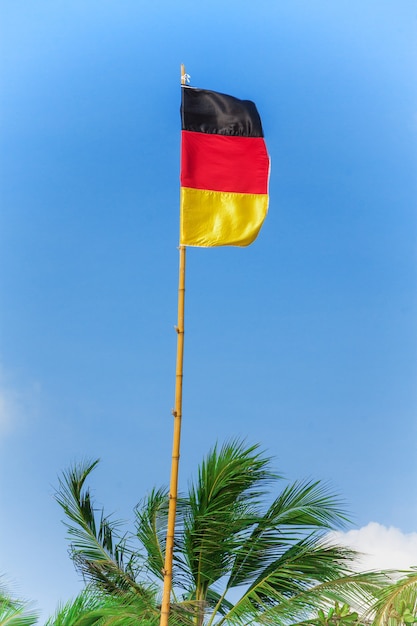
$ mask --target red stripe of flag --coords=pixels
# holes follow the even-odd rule
[[[238,193],[261,194],[267,194],[269,166],[269,160],[264,139],[260,137],[247,137],[212,134],[188,131],[182,131],[181,162],[181,186],[189,188]]]

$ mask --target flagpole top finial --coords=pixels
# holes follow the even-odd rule
[[[190,75],[186,73],[184,64],[181,64],[181,85],[186,85],[190,83],[190,79],[191,79]]]

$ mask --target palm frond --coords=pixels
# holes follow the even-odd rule
[[[48,620],[46,626],[103,626],[118,625],[143,624],[143,626],[156,626],[159,614],[156,602],[156,594],[154,598],[154,604],[150,604],[134,594],[127,596],[113,595],[105,595],[99,592],[93,587],[88,587],[72,601],[59,608],[56,614]]]
[[[243,443],[233,441],[226,444],[219,450],[215,447],[208,455],[201,465],[196,483],[191,486],[189,491],[188,508],[184,518],[184,554],[196,589],[205,589],[226,574],[231,566],[230,555],[236,551],[241,542],[241,535],[248,532],[257,516],[257,507],[261,499],[265,494],[265,487],[276,477],[269,469],[269,459],[262,456],[256,445],[245,449]]]
[[[336,600],[344,602],[360,601],[369,605],[371,593],[381,582],[381,578],[376,575],[369,575],[362,578],[351,574],[349,564],[354,556],[353,552],[342,547],[324,545],[313,535],[290,547],[277,561],[270,563],[247,590],[224,619],[228,623],[244,623],[248,620],[264,622],[289,623],[305,619],[314,607],[320,607]]]
[[[374,626],[395,626],[401,624],[413,623],[412,618],[417,618],[417,568],[412,568],[409,572],[401,572],[406,575],[399,580],[390,584],[380,591],[379,595],[377,600],[372,608],[372,613],[374,614],[373,623]],[[387,571],[388,575],[393,573]]]
[[[252,531],[241,544],[241,548],[236,555],[228,584],[229,588],[240,585],[250,584],[257,575],[264,571],[266,566],[273,563],[284,554],[286,550],[313,530],[317,539],[328,529],[339,527],[345,523],[346,517],[340,507],[339,499],[330,493],[326,487],[318,482],[303,481],[294,483],[284,488],[282,492],[273,502],[265,514],[259,515]]]
[[[27,603],[21,601],[11,596],[9,592],[3,584],[0,585],[0,626],[30,626],[36,623],[37,619],[37,616],[35,612],[29,610]]]
[[[84,487],[86,480],[99,462],[97,461],[82,463],[71,468],[59,480],[59,487],[55,495],[57,501],[63,509],[69,521],[64,522],[67,527],[71,545],[71,556],[77,568],[87,579],[92,581],[102,589],[110,593],[123,593],[132,590],[140,594],[146,593],[144,586],[135,582],[136,566],[135,557],[126,544],[126,537],[120,537],[118,530],[120,523],[112,520],[102,512],[100,521],[96,520],[95,510],[89,489]]]
[[[325,609],[337,602],[351,606],[359,613],[363,621],[367,621],[368,612],[381,588],[387,584],[387,578],[383,572],[365,572],[363,573],[348,573],[344,576],[318,584],[308,590],[309,602],[312,609],[322,608]],[[298,599],[302,599],[302,593]]]
[[[327,486],[319,481],[296,481],[292,484],[287,486],[271,505],[266,515],[267,519],[273,519],[276,525],[282,527],[290,526],[291,528],[328,530],[345,526],[348,520],[339,497],[330,492]]]
[[[37,616],[34,612],[29,612],[25,604],[17,601],[13,601],[6,597],[0,597],[0,626],[31,626],[37,622]]]
[[[45,625],[46,626],[75,626],[81,618],[89,614],[99,608],[105,605],[106,601],[106,596],[105,596],[92,587],[86,587],[76,598],[64,604],[59,606],[54,615],[49,618]]]
[[[136,520],[136,533],[139,540],[147,553],[147,566],[154,576],[162,580],[164,566],[166,535],[168,508],[168,490],[164,488],[162,489],[154,490],[135,508]]]

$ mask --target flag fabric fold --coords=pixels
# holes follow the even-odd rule
[[[260,117],[254,103],[216,92],[182,86],[181,118],[182,124],[181,157],[180,245],[208,247],[230,245],[237,246],[246,246],[254,241],[267,214],[268,202],[269,158],[266,148]]]

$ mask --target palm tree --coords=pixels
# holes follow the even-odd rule
[[[200,466],[197,478],[191,485],[187,495],[179,499],[175,543],[171,622],[211,626],[259,624],[293,624],[307,618],[313,611],[338,601],[351,604],[368,603],[383,581],[378,574],[354,574],[349,567],[356,554],[345,547],[327,544],[326,532],[344,525],[346,519],[339,502],[320,482],[304,481],[288,484],[265,506],[266,501],[282,478],[271,471],[271,460],[262,453],[257,445],[248,447],[238,441],[232,441],[219,448],[215,446]],[[103,514],[98,518],[85,482],[96,465],[95,461],[74,466],[62,475],[56,497],[66,514],[73,561],[86,579],[102,592],[123,598],[128,603],[141,602],[141,618],[153,621],[158,612],[158,597],[155,584],[163,579],[168,493],[166,489],[153,490],[135,509],[135,534],[121,534],[119,523]]]

